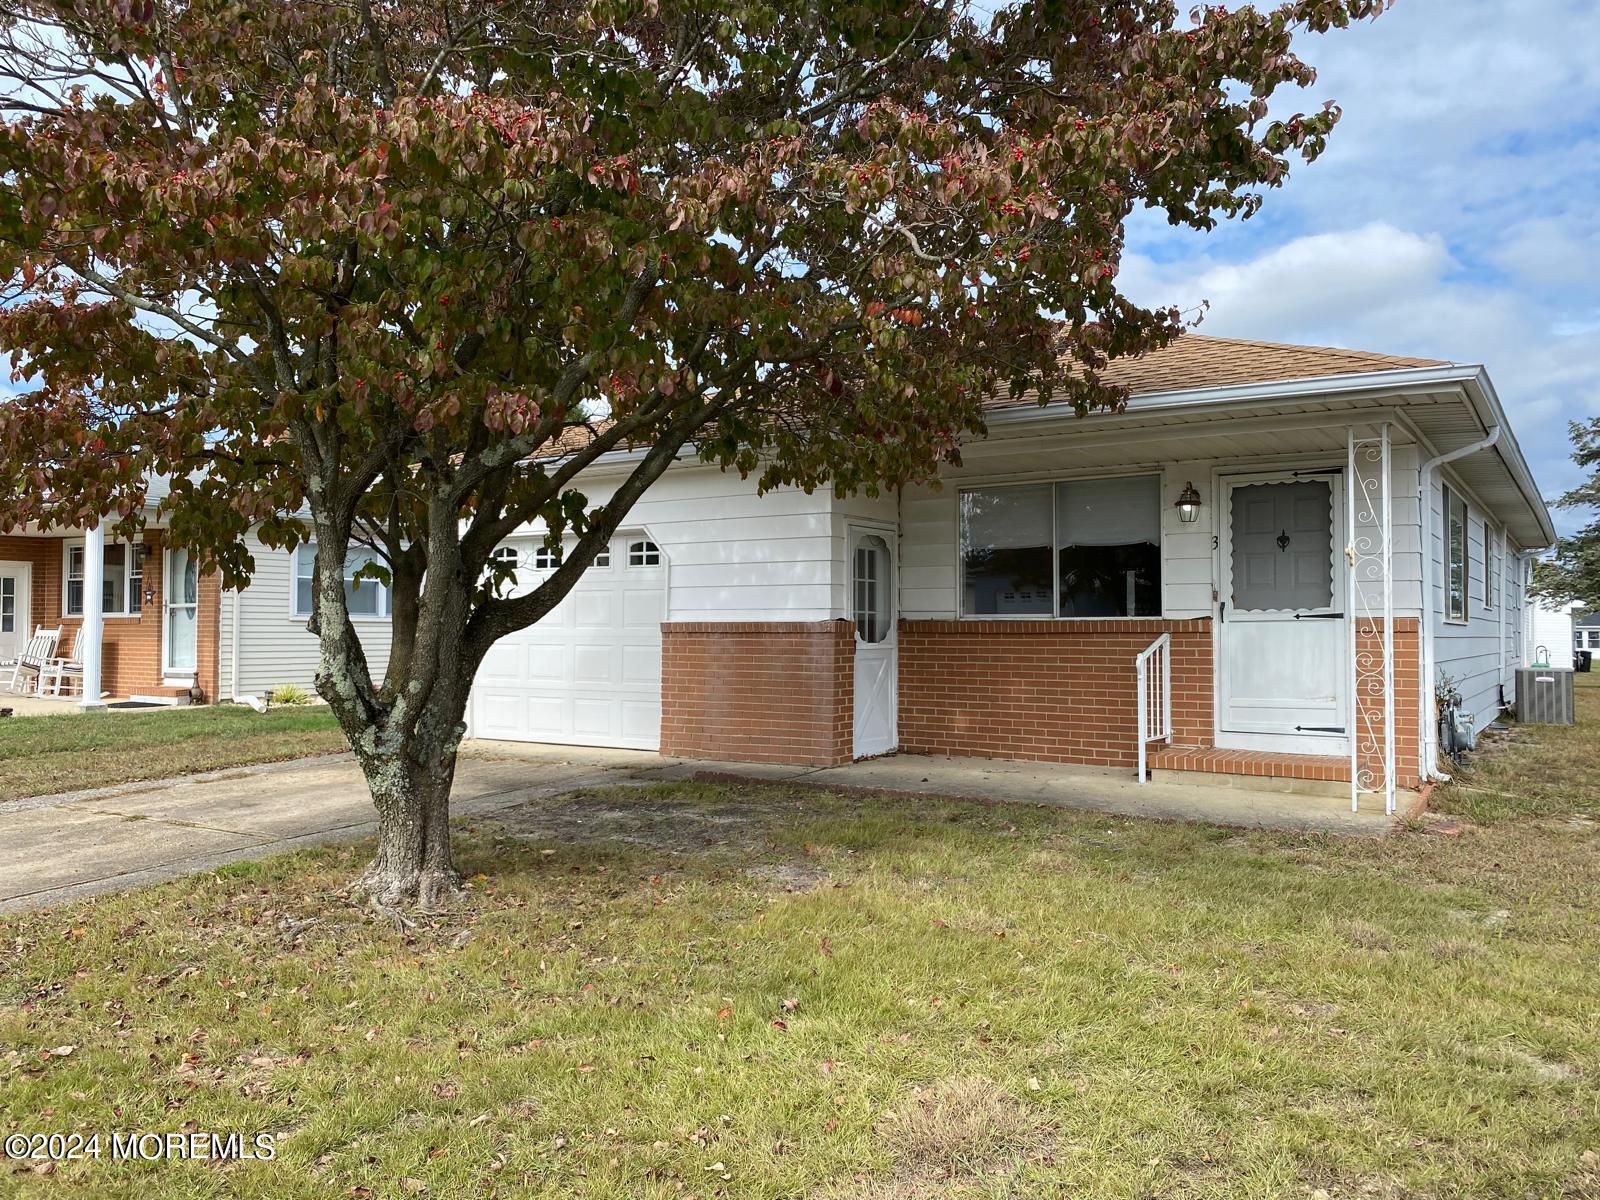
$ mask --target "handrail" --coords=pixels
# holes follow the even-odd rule
[[[1170,744],[1172,739],[1171,688],[1171,635],[1165,632],[1135,658],[1137,705],[1137,778],[1140,783],[1148,782],[1147,749],[1149,741],[1161,740]]]

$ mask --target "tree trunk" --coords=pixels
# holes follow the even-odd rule
[[[460,879],[452,864],[449,834],[449,798],[457,759],[452,751],[433,772],[397,757],[363,759],[363,766],[379,819],[377,853],[356,886],[382,908],[396,910],[413,906],[424,913],[445,908],[459,890]]]

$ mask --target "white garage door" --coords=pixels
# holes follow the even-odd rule
[[[561,604],[537,625],[501,640],[488,653],[475,682],[471,698],[470,733],[481,738],[644,749],[659,749],[661,702],[661,623],[664,617],[665,563],[660,550],[641,535],[619,535]],[[518,591],[530,590],[557,564],[539,542],[513,540],[498,552],[518,562]]]

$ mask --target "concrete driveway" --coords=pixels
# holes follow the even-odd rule
[[[300,846],[357,839],[375,832],[375,814],[359,771],[350,756],[340,755],[0,803],[0,912],[41,906],[135,886]],[[1350,813],[1348,798],[1189,783],[1137,785],[1126,773],[1056,765],[899,755],[826,769],[668,759],[651,752],[482,742],[466,744],[451,805],[455,816],[482,815],[582,788],[688,779],[779,782],[892,795],[933,795],[977,800],[1059,805],[1136,817],[1360,836],[1382,835],[1396,826],[1380,809]]]
[[[375,832],[375,814],[359,770],[349,755],[337,755],[0,803],[0,912],[44,906],[85,896],[124,889],[299,846],[358,839]],[[478,814],[579,788],[628,782],[635,775],[660,773],[664,761],[656,754],[623,751],[548,749],[535,760],[462,758],[452,801],[455,815]]]

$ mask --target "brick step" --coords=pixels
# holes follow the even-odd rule
[[[1351,767],[1348,757],[1224,749],[1212,747],[1172,746],[1153,750],[1149,758],[1150,769],[1255,779],[1296,780],[1315,782],[1349,784]]]
[[[135,689],[130,698],[168,701],[183,704],[189,703],[191,688],[187,685],[181,686],[166,686],[142,687]]]

